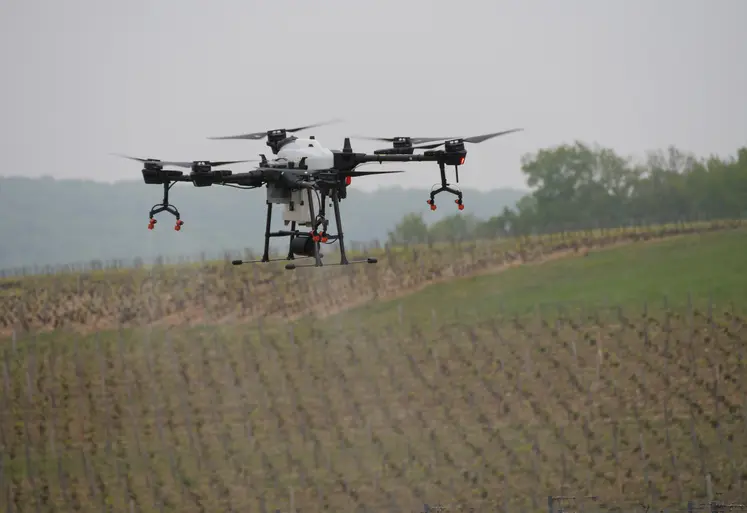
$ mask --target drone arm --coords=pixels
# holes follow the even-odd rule
[[[190,176],[183,176],[185,175],[175,178],[170,178],[169,181],[165,181],[164,183],[170,183],[172,187],[175,183],[176,183],[180,182],[185,183],[189,182],[190,184],[192,181],[192,177]]]
[[[439,188],[434,190],[430,194],[430,198],[427,202],[432,210],[436,210],[435,196],[443,191],[458,196],[455,201],[460,211],[464,208],[461,191],[449,185],[445,173],[445,167],[452,164],[457,172],[456,178],[458,183],[458,167],[463,164],[466,155],[466,151],[450,153],[445,151],[437,150],[430,150],[420,154],[364,154],[358,155],[356,160],[358,163],[411,162],[437,162],[439,166],[441,184]]]
[[[365,154],[360,156],[358,160],[362,163],[379,162],[377,163],[392,162],[429,162],[438,161],[440,156],[438,153],[427,152],[423,154],[414,154],[410,155],[406,154],[394,154],[390,155],[382,154]]]
[[[263,185],[267,182],[266,177],[264,172],[260,170],[254,170],[243,173],[238,173],[223,177],[220,182],[217,183],[220,185],[225,185],[229,184],[253,187],[259,187]]]

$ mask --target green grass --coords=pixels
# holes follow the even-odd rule
[[[695,307],[706,308],[710,301],[717,308],[733,307],[742,312],[747,306],[747,230],[738,230],[686,236],[644,244],[632,244],[620,247],[593,251],[586,257],[568,257],[540,264],[516,267],[491,275],[476,276],[432,285],[417,293],[389,302],[374,303],[345,314],[358,318],[379,317],[381,322],[387,322],[402,309],[409,319],[449,315],[455,312],[482,317],[498,312],[521,315],[533,312],[538,308],[595,308],[607,306],[617,306],[640,311],[645,303],[651,311],[660,310],[664,303],[673,308],[686,308],[689,297]]]

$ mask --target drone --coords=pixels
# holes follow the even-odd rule
[[[345,137],[342,150],[333,150],[322,146],[314,136],[300,138],[291,134],[335,122],[329,121],[294,128],[208,138],[212,140],[265,140],[275,158],[269,159],[260,153],[261,160],[207,161],[168,161],[117,155],[143,163],[142,174],[145,183],[163,186],[163,200],[150,209],[148,229],[153,230],[157,222],[154,216],[165,211],[176,218],[175,230],[179,232],[184,224],[179,211],[169,200],[170,189],[178,182],[190,182],[196,187],[225,186],[243,189],[266,188],[266,222],[263,254],[260,260],[234,260],[232,264],[260,263],[287,260],[286,269],[327,265],[347,265],[355,263],[376,263],[377,259],[370,257],[358,260],[348,260],[345,249],[340,208],[340,202],[345,199],[353,178],[405,172],[401,170],[368,171],[355,169],[365,164],[397,162],[436,162],[440,169],[440,183],[433,187],[427,202],[431,210],[436,210],[435,196],[443,192],[456,196],[455,202],[459,210],[464,210],[462,190],[446,181],[446,166],[453,166],[459,183],[459,167],[465,163],[467,152],[465,143],[477,144],[493,138],[522,130],[514,129],[471,137],[397,137],[387,138],[358,136],[353,138],[389,142],[393,145],[370,153],[354,152],[349,137]],[[270,239],[278,237],[289,237],[289,247],[286,258],[269,258]],[[340,263],[322,264],[321,244],[339,244]],[[273,205],[284,205],[283,220],[285,230],[271,231]],[[243,173],[217,167],[259,161],[255,169]],[[329,234],[328,206],[332,208],[337,234]],[[314,258],[313,264],[295,264],[296,259]],[[189,173],[165,168],[189,168]]]

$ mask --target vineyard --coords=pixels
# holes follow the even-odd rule
[[[558,235],[492,243],[388,250],[377,265],[290,273],[281,268],[235,268],[223,264],[31,277],[6,281],[2,296],[3,328],[10,335],[1,347],[0,502],[4,511],[220,512],[227,511],[423,511],[423,504],[439,504],[452,511],[547,511],[547,495],[595,495],[599,509],[643,504],[681,509],[688,500],[706,500],[706,475],[722,500],[743,502],[747,496],[747,346],[747,271],[743,257],[747,239],[739,223],[713,223],[634,230]]]
[[[289,272],[280,264],[234,267],[229,260],[192,265],[162,266],[129,270],[121,269],[0,279],[0,336],[15,332],[35,332],[64,329],[82,332],[149,325],[190,325],[220,322],[252,321],[261,318],[294,319],[307,315],[323,315],[344,310],[377,299],[389,299],[420,289],[429,284],[458,277],[499,271],[508,267],[571,255],[584,254],[590,250],[634,242],[640,243],[668,237],[740,228],[743,221],[716,221],[712,222],[556,234],[518,239],[385,249],[374,255],[380,260],[376,265],[354,265],[346,268],[304,269]],[[334,262],[337,255],[331,254],[326,257]]]

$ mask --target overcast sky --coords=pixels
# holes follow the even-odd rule
[[[263,142],[207,141],[206,137],[302,125],[340,116],[345,122],[308,133],[329,147],[340,148],[346,135],[468,136],[519,126],[526,131],[472,146],[461,175],[463,187],[524,186],[520,165],[521,154],[576,139],[608,145],[628,155],[673,144],[700,154],[729,154],[747,142],[747,0],[321,0],[160,0],[0,0],[0,135],[4,165],[0,174],[105,180],[140,179],[139,166],[108,156],[113,151],[173,160],[253,158],[269,150]],[[417,164],[411,173],[365,182],[428,187],[437,181],[437,170]],[[374,150],[377,144],[353,140],[355,150]]]

